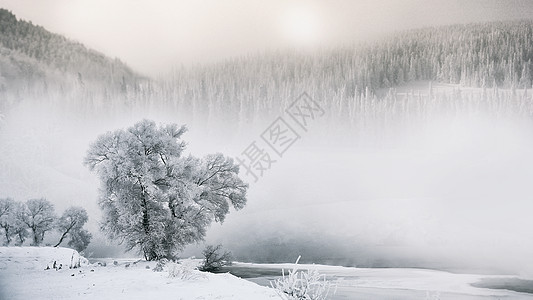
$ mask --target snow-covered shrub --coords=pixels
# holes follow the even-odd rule
[[[218,270],[222,267],[227,265],[231,265],[231,258],[232,260],[231,252],[222,250],[222,245],[213,246],[209,245],[201,252],[204,256],[204,261],[203,259],[202,264],[198,269],[201,271],[209,272],[213,272]]]
[[[298,263],[301,257],[299,256],[293,269],[288,271],[286,276],[284,270],[282,270],[282,278],[271,282],[271,286],[275,289],[277,293],[282,299],[289,300],[322,300],[326,299],[332,286],[330,282],[327,281],[325,275],[322,275],[316,270],[299,271],[296,266]]]
[[[196,279],[204,276],[198,272],[194,272],[197,267],[197,263],[191,259],[186,259],[178,263],[171,262],[167,266],[168,273],[168,277],[173,278],[178,278],[184,280],[191,280]]]
[[[154,269],[152,270],[155,272],[162,272],[164,268],[165,265],[167,264],[168,260],[163,258],[164,259],[159,260]]]
[[[213,272],[218,270],[222,267],[226,265],[231,265],[232,256],[231,252],[227,251],[223,251],[222,246],[220,244],[216,246],[208,245],[203,251],[204,259],[201,266],[198,269],[202,271]]]

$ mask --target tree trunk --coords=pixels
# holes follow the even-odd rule
[[[76,222],[71,222],[71,224],[69,226],[62,235],[59,241],[54,247],[58,247],[62,242],[66,236],[72,229],[75,226]]]
[[[9,226],[5,226],[7,227],[4,227],[6,240],[6,246],[10,246],[9,245],[11,242],[11,234],[9,230]]]
[[[146,207],[146,203],[147,202],[143,201],[144,202],[143,207],[143,227],[145,234],[147,234],[148,235],[150,231],[149,230],[150,223],[149,220],[148,210]]]
[[[62,242],[68,233],[69,231],[68,229],[67,231],[63,233],[60,239],[56,245],[54,245],[54,247],[58,247]]]
[[[150,231],[149,232],[149,227],[150,223],[149,222],[149,218],[147,204],[145,188],[142,184],[140,178],[139,180],[139,184],[141,188],[141,197],[142,203],[141,201],[141,206],[143,210],[143,220],[142,224],[144,232],[148,235]]]
[[[35,246],[39,246],[40,242],[39,241],[39,237],[37,231],[36,233],[36,228],[32,228],[33,237],[33,241],[32,245]]]
[[[142,226],[144,233],[148,238],[150,235],[150,219],[147,204],[148,202],[146,198],[148,194],[145,192],[145,188],[141,183],[141,200],[142,200],[141,204],[143,216]],[[153,245],[148,243],[144,242],[142,246],[145,257],[145,259],[150,261],[158,258],[153,248]],[[140,184],[140,179],[139,182]]]
[[[19,240],[21,247],[25,241],[25,239],[22,232],[18,232],[20,233],[17,233],[17,236]]]

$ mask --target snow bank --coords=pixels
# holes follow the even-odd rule
[[[89,265],[89,261],[75,250],[61,247],[56,248],[52,247],[0,247],[0,270],[12,272],[22,269],[27,270],[42,270],[54,268],[54,264],[55,262],[55,269],[62,268],[70,269]]]
[[[157,262],[148,262],[141,260],[122,260],[114,262],[89,264],[87,260],[73,250],[65,248],[35,247],[0,247],[0,299],[120,299],[244,299],[279,299],[273,290],[236,277],[229,274],[213,274],[200,272],[196,270],[192,271],[197,275],[187,280],[169,277],[168,272],[152,272]],[[71,262],[79,262],[80,267],[69,269]],[[53,260],[56,261],[56,270],[52,268]],[[57,269],[60,263],[64,267]]]

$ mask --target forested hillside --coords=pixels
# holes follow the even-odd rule
[[[220,63],[177,71],[165,86],[166,93],[179,106],[192,103],[191,107],[206,111],[224,112],[235,117],[254,116],[259,112],[282,111],[291,100],[304,91],[325,103],[332,111],[351,117],[379,113],[373,108],[393,105],[391,101],[408,99],[441,105],[431,100],[442,99],[445,103],[455,100],[462,104],[468,95],[433,94],[430,100],[410,95],[399,97],[393,93],[378,92],[419,80],[456,84],[461,86],[511,90],[531,88],[533,69],[533,22],[527,21],[463,25],[420,29],[395,33],[378,41],[339,49],[328,49],[307,55],[289,51],[237,58]],[[495,101],[508,97],[504,94],[500,97],[491,97]],[[387,104],[377,100],[384,98],[391,100]]]
[[[163,79],[144,80],[119,61],[110,59],[77,43],[27,22],[18,20],[8,11],[0,10],[0,93],[10,104],[26,98],[50,101],[59,105],[67,103],[70,109],[86,114],[103,111],[119,113],[132,108],[158,110],[173,113],[178,112],[201,118],[249,122],[259,117],[282,113],[292,100],[304,92],[322,103],[330,120],[354,122],[354,118],[396,118],[407,113],[421,115],[444,108],[456,110],[480,106],[507,111],[517,109],[528,114],[533,110],[527,90],[531,88],[533,69],[533,21],[500,22],[419,29],[394,33],[377,41],[303,54],[296,51],[280,51],[230,59],[217,63],[178,68]],[[467,93],[459,91],[430,91],[427,84],[423,92],[398,94],[395,89],[415,81],[431,81],[435,83],[459,84],[454,88],[479,87],[482,91]],[[527,91],[515,93],[518,88]]]
[[[52,33],[41,27],[17,18],[8,10],[0,9],[0,91],[5,91],[23,96],[28,94],[33,95],[61,92],[65,94],[80,86],[91,89],[93,93],[104,94],[104,89],[108,92],[118,91],[127,84],[131,84],[141,78],[127,66],[118,59],[111,59],[93,50],[89,49],[80,43],[70,40],[60,35]]]

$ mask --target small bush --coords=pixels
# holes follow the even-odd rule
[[[227,251],[223,252],[222,245],[218,244],[220,245],[215,246],[209,245],[203,250],[204,259],[201,266],[200,265],[199,270],[209,272],[214,272],[218,270],[222,267],[226,265],[231,265],[232,256],[231,252]]]
[[[173,278],[178,278],[184,280],[191,280],[203,277],[203,275],[196,271],[195,273],[197,264],[194,260],[190,259],[186,259],[178,263],[171,262],[167,266],[168,273],[168,277]]]
[[[163,259],[159,260],[153,270],[155,272],[162,272],[164,268],[168,261],[167,259]]]
[[[181,277],[182,269],[180,265],[176,263],[173,262],[167,265],[168,271],[168,277],[172,278]]]
[[[297,265],[301,257],[299,256],[293,269],[288,271],[288,276],[282,269],[282,278],[275,281],[271,282],[271,286],[275,289],[277,293],[282,299],[289,300],[322,300],[326,299],[332,286],[330,282],[327,281],[325,275],[321,275],[317,270],[297,271]]]

